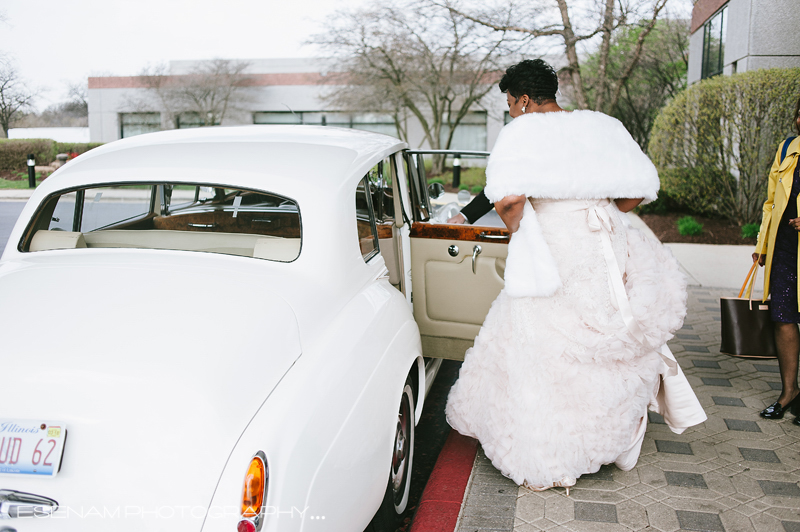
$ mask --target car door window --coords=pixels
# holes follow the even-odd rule
[[[394,221],[394,206],[392,184],[392,175],[391,160],[386,158],[371,169],[366,176],[369,182],[372,199],[373,208],[377,224]]]
[[[355,200],[356,206],[356,215],[357,235],[360,251],[365,262],[369,260],[378,253],[379,248],[378,243],[378,237],[372,203],[372,199],[370,178],[368,173],[359,183],[357,187]]]

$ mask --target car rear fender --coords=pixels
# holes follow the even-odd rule
[[[230,456],[213,498],[203,531],[235,530],[238,511],[229,510],[238,507],[247,465],[255,452],[261,450],[266,454],[270,478],[262,532],[300,530],[364,529],[379,505],[387,481],[399,399],[409,371],[418,371],[421,348],[418,329],[405,298],[385,280],[368,286],[348,303],[315,344],[305,346],[303,354],[278,385],[246,429]],[[425,393],[424,370],[420,375],[420,393]],[[324,514],[326,519],[310,519]]]

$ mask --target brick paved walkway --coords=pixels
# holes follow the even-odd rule
[[[790,423],[795,417],[788,413],[782,421],[762,420],[757,412],[778,398],[780,382],[777,361],[749,361],[720,354],[719,297],[732,295],[730,290],[690,287],[688,319],[670,345],[709,418],[704,424],[689,429],[682,435],[673,434],[657,414],[652,413],[638,466],[626,473],[613,466],[604,466],[597,474],[581,477],[567,499],[562,488],[536,493],[520,488],[497,472],[479,449],[459,521],[457,532],[488,531],[528,532],[537,530],[604,531],[644,530],[661,531],[685,530],[719,532],[751,531],[800,532],[800,428]]]

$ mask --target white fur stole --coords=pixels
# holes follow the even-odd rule
[[[593,110],[571,112],[533,113],[520,116],[503,128],[492,151],[486,168],[487,183],[484,192],[493,203],[508,195],[523,195],[536,198],[561,199],[643,198],[647,201],[655,200],[660,186],[657,170],[619,120]]]
[[[591,199],[644,198],[645,203],[656,199],[660,184],[656,168],[619,121],[602,113],[589,111],[524,114],[503,128],[492,151],[486,170],[487,180],[486,195],[493,203],[509,195],[523,195],[534,198],[555,199]],[[546,297],[552,295],[562,286],[556,264],[542,234],[534,209],[526,202],[519,229],[510,241],[505,276],[505,292],[512,297]]]

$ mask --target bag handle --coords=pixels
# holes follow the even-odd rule
[[[748,288],[746,296],[749,300],[752,289],[756,275],[753,275],[755,270],[758,266],[758,261],[754,261],[741,288],[737,298],[741,298],[744,293],[746,288]],[[748,281],[750,286],[748,287]]]
[[[748,272],[749,283],[745,279],[745,284],[748,284],[747,289],[745,296],[749,302],[749,308],[752,312],[753,308],[753,300],[751,296],[755,281],[757,277],[758,273],[758,263],[756,260],[751,268],[749,274]],[[744,285],[741,289],[744,290]],[[739,296],[741,298],[741,291]]]

